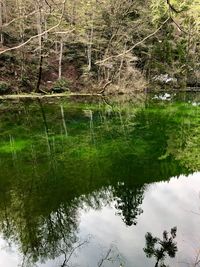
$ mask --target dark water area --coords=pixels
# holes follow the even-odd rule
[[[198,266],[200,243],[200,93],[169,94],[160,94],[137,95],[128,101],[123,99],[71,99],[65,98],[54,100],[0,101],[0,266],[12,267],[23,266],[56,267],[61,266],[104,267],[189,266]],[[176,234],[170,232],[176,226]]]

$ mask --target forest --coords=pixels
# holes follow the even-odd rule
[[[150,89],[155,90],[159,88],[181,90],[188,88],[199,88],[200,81],[200,0],[34,0],[0,0],[0,94],[41,93],[46,94],[54,92],[59,93],[81,92],[86,93],[128,93]]]

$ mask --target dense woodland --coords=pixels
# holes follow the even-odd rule
[[[0,94],[28,92],[77,91],[103,92],[108,90],[128,92],[136,90],[142,90],[155,83],[176,88],[182,88],[186,86],[199,86],[200,82],[200,39],[200,0],[34,0],[0,0]]]

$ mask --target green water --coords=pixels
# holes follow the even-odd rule
[[[145,245],[145,234],[150,231],[153,235],[161,238],[164,230],[170,231],[172,227],[177,226],[177,235],[176,240],[178,251],[175,258],[166,257],[166,264],[173,266],[187,266],[188,262],[192,264],[197,253],[191,249],[191,243],[198,248],[200,244],[199,231],[200,216],[199,212],[200,170],[200,94],[174,95],[166,99],[161,95],[136,95],[131,101],[100,99],[68,99],[3,102],[0,103],[0,227],[1,238],[0,266],[44,266],[48,267],[81,266],[86,267],[103,266],[130,267],[155,266],[156,259],[146,257],[143,249]]]

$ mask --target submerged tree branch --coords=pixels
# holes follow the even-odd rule
[[[98,267],[101,267],[103,265],[104,261],[106,261],[108,258],[112,250],[112,248],[110,248],[107,252],[104,258],[102,258],[98,265]]]
[[[65,257],[63,262],[61,266],[62,267],[66,267],[69,261],[76,250],[84,245],[88,243],[88,240],[86,240],[80,243],[75,247],[73,248],[67,258],[67,253],[63,250],[60,251],[64,254],[64,258]]]

